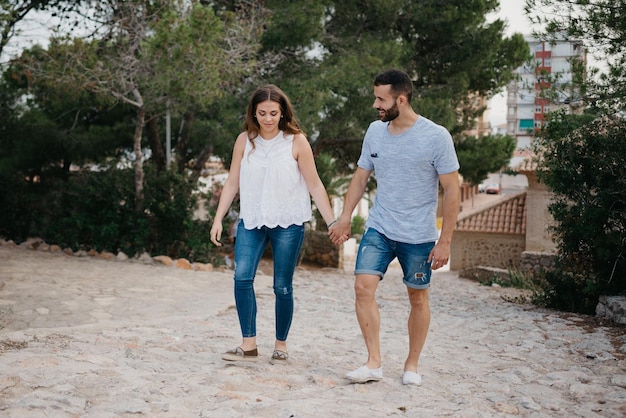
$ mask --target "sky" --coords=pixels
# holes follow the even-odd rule
[[[524,14],[525,0],[500,0],[500,7],[498,12],[496,13],[497,17],[507,21],[508,25],[505,31],[505,35],[510,35],[513,33],[517,32],[525,34],[530,34],[530,23]]]

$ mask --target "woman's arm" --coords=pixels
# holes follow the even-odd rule
[[[322,216],[327,225],[334,220],[334,215],[327,192],[321,180],[317,171],[311,147],[304,134],[297,134],[294,136],[293,149],[293,154],[298,163],[298,166],[306,182],[309,192]]]
[[[232,203],[239,190],[239,184],[241,161],[242,161],[248,135],[244,132],[238,136],[234,145],[229,173],[222,190],[210,234],[211,240],[215,245],[220,246],[222,245],[220,241],[223,230],[223,219]]]

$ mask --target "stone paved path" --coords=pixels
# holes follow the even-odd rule
[[[458,277],[454,272],[434,272],[431,294],[432,325],[419,368],[425,381],[421,387],[404,387],[399,380],[407,347],[406,324],[408,305],[398,271],[391,271],[378,290],[382,327],[381,338],[385,378],[380,382],[354,386],[343,378],[345,372],[362,364],[366,354],[354,314],[353,275],[334,269],[298,269],[295,280],[296,310],[288,345],[292,361],[287,367],[268,364],[273,344],[273,297],[269,275],[257,276],[258,320],[259,362],[242,366],[223,363],[218,354],[240,342],[230,273],[186,271],[170,267],[78,257],[0,246],[0,417],[340,417],[626,417],[626,329],[596,325],[592,318],[537,309],[530,305],[508,302],[520,293],[510,289],[487,287]]]

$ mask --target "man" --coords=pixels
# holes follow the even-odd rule
[[[367,362],[361,367],[345,375],[349,380],[360,383],[383,379],[379,338],[380,318],[375,292],[391,261],[397,257],[402,268],[411,308],[408,320],[409,352],[404,365],[403,384],[420,385],[422,380],[418,370],[418,362],[429,329],[430,315],[428,296],[431,272],[446,265],[449,259],[451,240],[459,208],[458,161],[450,133],[444,128],[416,113],[411,106],[412,82],[406,73],[392,69],[377,76],[374,83],[375,100],[373,106],[378,111],[380,120],[371,123],[366,133],[356,171],[345,196],[342,214],[329,228],[330,239],[336,244],[341,243],[350,233],[351,214],[365,191],[369,176],[374,172],[377,180],[376,198],[366,223],[366,231],[360,243],[355,269],[355,311],[368,352]],[[436,224],[439,182],[443,190],[443,221],[440,236]]]

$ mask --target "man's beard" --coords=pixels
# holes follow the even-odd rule
[[[384,114],[379,114],[382,121],[385,122],[389,122],[393,120],[399,116],[399,110],[396,102],[394,104],[391,108],[387,109],[380,108],[378,109],[379,113],[382,110]]]

